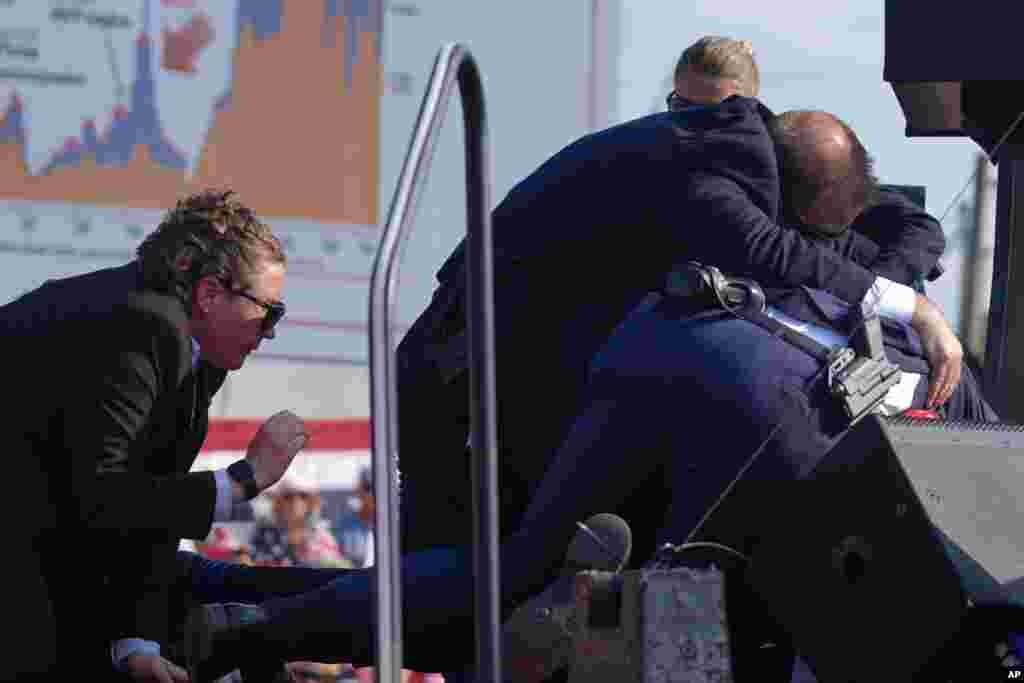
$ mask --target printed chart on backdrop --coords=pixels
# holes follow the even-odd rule
[[[287,330],[274,344],[273,353],[286,358],[364,356],[365,294],[381,219],[379,189],[379,112],[382,85],[380,0],[0,0],[0,302],[4,303],[52,278],[129,262],[135,248],[177,196],[205,187],[230,187],[272,224],[284,241],[290,263]]]
[[[283,237],[291,265],[284,295],[290,311],[275,342],[262,346],[259,357],[365,364],[368,284],[377,244],[437,49],[453,39],[470,46],[484,73],[492,145],[494,202],[551,154],[585,131],[588,78],[594,75],[587,62],[592,0],[563,0],[545,5],[541,17],[502,0],[462,3],[385,0],[0,0],[0,305],[50,279],[125,263],[177,196],[207,186],[231,187]],[[464,162],[458,104],[449,107],[403,260],[398,324],[409,324],[430,298],[434,272],[465,231]]]

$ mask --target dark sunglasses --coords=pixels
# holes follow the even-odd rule
[[[286,308],[284,302],[265,302],[242,290],[238,289],[233,289],[229,287],[227,290],[231,294],[243,297],[249,300],[263,308],[265,312],[265,316],[262,322],[262,328],[264,332],[268,332],[273,329],[284,316],[286,312]]]

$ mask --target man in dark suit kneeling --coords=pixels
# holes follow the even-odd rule
[[[15,613],[23,619],[16,647],[4,647],[4,679],[51,678],[56,674],[90,677],[118,672],[140,681],[183,681],[188,675],[164,656],[171,634],[171,585],[178,573],[176,553],[180,538],[205,539],[215,519],[228,518],[232,504],[252,497],[279,479],[306,440],[303,422],[287,410],[268,419],[251,442],[245,458],[218,472],[189,472],[207,432],[209,403],[230,370],[237,370],[265,339],[272,339],[285,309],[281,299],[287,261],[278,238],[231,192],[208,192],[182,198],[138,248],[138,258],[129,264],[50,282],[0,308],[0,344],[10,369],[7,385],[21,394],[7,407],[7,473],[22,491],[7,549],[7,576]]]

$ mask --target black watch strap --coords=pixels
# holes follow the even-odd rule
[[[228,466],[227,473],[230,478],[242,486],[246,500],[250,500],[256,497],[260,493],[260,489],[255,479],[255,473],[251,464],[245,459],[241,459]]]

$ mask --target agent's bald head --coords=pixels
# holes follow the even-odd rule
[[[783,192],[791,218],[799,220],[804,227],[827,236],[839,234],[865,209],[873,202],[877,188],[877,180],[873,173],[873,162],[854,132],[846,123],[829,113],[821,111],[791,111],[782,113],[769,122],[769,131],[774,141],[782,176]]]

